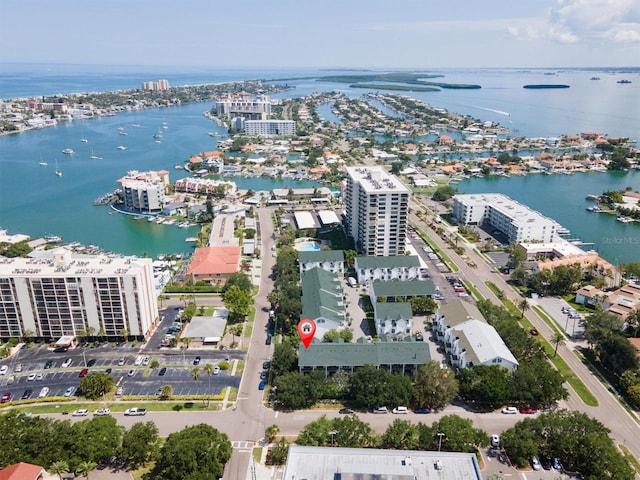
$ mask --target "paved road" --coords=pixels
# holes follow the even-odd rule
[[[578,344],[572,342],[568,342],[563,346],[558,347],[558,355],[564,359],[575,373],[595,396],[600,404],[596,407],[591,407],[586,405],[569,385],[565,383],[565,387],[570,391],[570,397],[567,402],[562,404],[572,410],[581,411],[600,421],[611,430],[611,436],[617,444],[624,445],[629,449],[636,458],[640,459],[640,425],[637,417],[632,416],[617,400],[608,389],[589,369],[574,352]],[[477,268],[470,268],[464,260],[448,247],[445,241],[436,235],[419,219],[412,214],[411,221],[420,225],[460,268],[459,275],[474,285],[484,297],[499,305],[501,302],[484,283],[491,280],[501,290],[516,304],[521,297],[506,281],[502,276],[492,272],[492,268],[473,251],[472,246],[463,242],[458,243],[465,248],[465,254],[477,263]],[[554,332],[534,310],[530,308],[525,315],[545,338],[551,339]]]

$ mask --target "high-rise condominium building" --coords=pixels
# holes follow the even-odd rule
[[[405,255],[405,249],[408,209],[410,190],[396,177],[390,174],[383,167],[347,167],[347,182],[345,195],[347,231],[354,239],[357,251],[372,256]]]
[[[63,246],[54,250],[33,252],[29,258],[10,258],[0,257],[0,339],[26,336],[55,340],[65,336],[82,336],[85,332],[112,337],[127,335],[145,337],[159,318],[154,285],[152,260],[148,258],[128,257],[102,254],[98,255],[75,254]]]

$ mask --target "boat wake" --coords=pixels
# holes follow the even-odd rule
[[[512,115],[508,112],[500,110],[483,107],[477,106],[473,106],[476,108],[484,110],[507,116],[511,116]]]

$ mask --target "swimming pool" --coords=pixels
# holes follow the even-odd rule
[[[295,248],[299,251],[307,252],[310,251],[320,251],[321,249],[318,243],[313,241],[304,241],[306,242],[296,244]]]

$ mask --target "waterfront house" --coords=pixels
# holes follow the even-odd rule
[[[218,246],[214,247],[200,247],[195,250],[190,264],[184,276],[194,284],[200,281],[213,285],[223,286],[229,277],[234,273],[238,272],[240,268],[241,252],[241,246]]]

